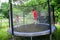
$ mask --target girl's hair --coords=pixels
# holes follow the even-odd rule
[[[33,12],[35,9],[32,9]]]

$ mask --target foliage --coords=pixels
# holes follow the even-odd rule
[[[2,9],[0,9],[0,13],[2,13]]]
[[[18,13],[22,11],[26,12],[25,14],[27,15],[31,11],[31,8],[28,7],[26,8],[26,7],[23,8],[23,7],[20,6],[32,6],[32,8],[36,8],[36,10],[43,10],[44,8],[47,8],[47,0],[32,0],[30,1],[30,0],[19,0],[19,3],[20,1],[24,1],[27,2],[27,3],[23,3],[21,5],[16,5],[14,4],[14,6],[13,6],[13,11],[14,13]],[[55,16],[57,18],[57,22],[59,22],[60,21],[60,16],[59,16],[60,15],[60,1],[59,0],[52,0],[50,1],[50,5],[54,5],[55,8]],[[2,5],[0,10],[0,13],[2,13],[4,15],[5,18],[8,18],[8,13],[9,13],[9,3],[2,3]],[[33,5],[39,5],[39,7],[33,6]],[[14,0],[14,2],[16,1],[17,2],[17,0]],[[29,1],[28,3],[27,1]],[[27,11],[27,12],[26,12]]]
[[[30,0],[32,1],[27,0],[30,2],[28,2],[24,4],[24,3],[20,5],[18,5],[16,6],[15,4],[16,7],[15,8],[18,10],[19,9],[20,11],[20,8],[22,12],[23,11],[25,10],[25,13],[27,10],[27,13],[24,14],[28,14],[31,8],[27,7],[29,8],[23,7],[25,8],[19,7],[21,6],[32,6],[32,8],[36,8],[36,10],[40,10],[40,11],[44,9],[45,7],[47,10],[47,0]],[[56,21],[59,22],[60,22],[60,15],[59,17],[60,13],[60,1],[58,0],[50,0],[50,5],[54,5],[55,9],[55,17],[57,18]],[[38,5],[38,7],[34,6],[32,5]],[[16,8],[17,6],[18,6],[18,8]],[[14,0],[16,1],[18,0]],[[23,1],[24,0],[22,0],[22,1]]]
[[[1,10],[0,14],[1,12],[4,16],[2,17],[7,18],[10,16],[8,16],[9,12],[9,4],[7,3],[2,3],[1,8],[0,12]]]
[[[59,22],[60,24],[60,1],[59,0],[55,0],[55,4],[57,4],[53,6],[55,6],[55,15],[57,19],[56,18],[57,22]]]

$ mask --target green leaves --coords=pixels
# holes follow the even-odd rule
[[[1,12],[4,16],[2,17],[7,18],[8,18],[9,10],[9,3],[2,3],[0,11],[0,14]]]
[[[53,0],[49,3],[52,5],[56,5],[56,1]]]
[[[0,9],[0,13],[2,13],[2,9]]]
[[[8,10],[9,8],[9,3],[2,3],[1,8],[4,10]]]

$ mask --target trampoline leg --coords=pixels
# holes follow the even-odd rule
[[[12,36],[12,40],[15,40],[14,37],[15,36]]]
[[[50,36],[50,40],[52,40],[52,33]]]
[[[31,39],[32,40],[32,36]]]

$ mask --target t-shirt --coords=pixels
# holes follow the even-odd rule
[[[36,10],[34,10],[33,13],[34,19],[37,19],[38,18],[38,14]]]

